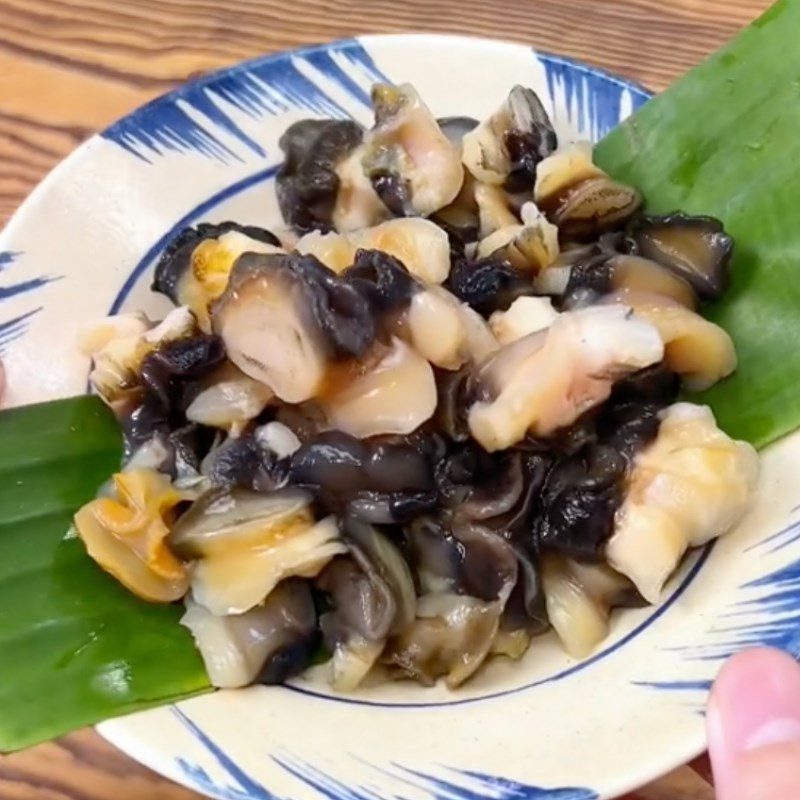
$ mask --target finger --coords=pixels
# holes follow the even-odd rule
[[[707,717],[709,748],[719,800],[786,800],[790,797],[800,798],[800,668],[791,657],[777,650],[759,649],[737,655],[723,667],[712,691]]]
[[[735,766],[733,789],[727,794],[716,793],[718,800],[800,800],[800,742],[789,742],[760,748],[745,753]]]

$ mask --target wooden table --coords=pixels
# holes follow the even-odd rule
[[[25,196],[55,164],[92,133],[151,98],[198,74],[259,54],[368,32],[445,31],[510,39],[578,58],[633,78],[659,91],[764,10],[771,0],[338,0],[293,0],[292,4],[275,0],[31,0],[0,0],[0,225],[4,224]],[[190,800],[198,796],[160,779],[101,741],[92,731],[83,731],[0,761],[0,800]],[[686,769],[644,790],[639,797],[651,800],[704,800],[713,796],[705,783]]]

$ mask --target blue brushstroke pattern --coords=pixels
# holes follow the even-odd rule
[[[677,681],[635,681],[633,685],[662,690],[673,691],[709,692],[713,682],[710,680],[679,680]]]
[[[494,800],[597,800],[597,793],[588,789],[570,787],[555,789],[547,789],[473,771],[448,770],[457,780],[447,779],[393,765],[395,772],[374,768],[381,774],[425,792],[431,800],[479,800],[490,797]],[[242,770],[200,727],[178,708],[173,707],[172,711],[181,723],[209,753],[231,780],[232,784],[215,782],[204,768],[180,758],[178,764],[186,780],[198,789],[222,800],[279,800],[276,796]],[[364,786],[350,786],[301,760],[290,756],[272,756],[272,761],[329,800],[403,800],[404,796],[393,793],[386,794]]]
[[[172,711],[175,716],[209,753],[221,768],[233,781],[234,785],[222,785],[215,782],[204,769],[185,760],[179,758],[178,763],[186,778],[203,791],[222,800],[280,800],[277,796],[268,791],[261,783],[252,778],[227,755],[221,748],[216,745],[200,727],[179,709],[173,706]]]
[[[21,253],[17,252],[5,251],[0,251],[0,271],[13,262]]]
[[[800,659],[800,559],[796,559],[776,570],[741,586],[742,591],[758,594],[738,601],[734,607],[724,616],[729,620],[750,612],[756,612],[765,617],[763,621],[735,625],[711,632],[718,641],[704,647],[685,648],[683,652],[688,657],[703,660],[715,660],[722,659],[744,648],[755,646],[769,646],[779,648]],[[800,541],[800,524],[796,522],[765,538],[759,546],[771,553],[785,550]]]
[[[800,520],[791,523],[765,539],[749,547],[745,552],[763,548],[767,545],[773,545],[769,552],[774,553],[800,540]],[[793,512],[798,510],[793,508]]]
[[[587,788],[569,787],[550,789],[529,785],[472,771],[451,770],[469,781],[467,785],[408,770],[409,774],[415,775],[421,780],[423,787],[434,790],[433,797],[437,800],[478,800],[489,797],[499,800],[597,800],[599,794]]]
[[[5,353],[8,344],[21,337],[27,331],[29,320],[41,311],[43,307],[39,307],[5,322],[0,323],[0,355]]]
[[[102,135],[145,161],[169,152],[194,152],[225,163],[241,159],[247,153],[268,157],[264,147],[248,135],[226,111],[226,102],[254,119],[281,114],[292,109],[340,119],[349,116],[347,111],[304,74],[300,69],[305,64],[339,86],[359,103],[369,107],[369,95],[339,62],[343,61],[372,81],[387,80],[364,49],[356,40],[347,40],[336,44],[256,59],[187,84],[173,92],[155,100],[108,128]],[[219,135],[223,131],[243,146],[242,153],[225,143]],[[192,115],[201,114],[209,120],[206,126]]]
[[[7,286],[0,286],[0,301],[40,288],[60,278],[52,277],[40,277]]]
[[[214,781],[203,768],[184,759],[177,759],[177,764],[192,787],[206,795],[223,800],[252,800],[253,796],[245,791],[228,785],[222,785]]]
[[[395,772],[382,769],[377,771],[427,794],[431,800],[480,800],[487,797],[496,800],[597,800],[597,793],[588,789],[573,787],[550,789],[521,783],[507,779],[478,772],[452,769],[447,769],[453,776],[452,780],[393,764]],[[273,756],[273,760],[297,778],[317,790],[328,800],[398,800],[402,795],[382,793],[364,786],[349,786],[299,759]]]
[[[636,111],[652,96],[650,92],[635,85],[568,59],[544,54],[538,54],[544,66],[551,99],[554,103],[559,90],[563,92],[570,121],[580,129],[590,133],[592,141],[597,142],[621,122],[622,99],[625,92],[629,92],[632,100],[632,111]]]
[[[4,353],[9,344],[22,336],[27,331],[31,318],[41,311],[41,306],[14,317],[0,322],[0,354]],[[0,302],[15,297],[35,291],[60,278],[60,276],[43,276],[3,286],[0,286]],[[0,272],[4,272],[16,262],[23,253],[12,251],[0,251]]]
[[[800,659],[800,558],[771,573],[744,585],[742,589],[767,590],[757,598],[742,601],[737,605],[740,609],[758,612],[766,617],[763,621],[749,623],[712,632],[722,640],[712,645],[686,649],[686,655],[701,660],[715,660],[724,658],[746,647],[765,646],[779,648]],[[737,611],[727,616],[735,616]]]
[[[772,572],[741,585],[739,598],[720,618],[731,622],[708,630],[705,644],[669,648],[690,661],[717,663],[744,649],[762,646],[778,648],[800,659],[800,559],[796,559]],[[784,550],[800,541],[800,522],[795,521],[750,547],[746,553],[761,549],[771,554]],[[694,691],[706,693],[711,689],[712,680],[688,681],[642,681],[635,685],[665,691]],[[751,622],[745,621],[755,613],[762,617],[761,621]]]
[[[362,786],[349,786],[304,762],[287,757],[272,756],[273,761],[288,772],[309,786],[313,788],[328,800],[382,800],[381,796]]]

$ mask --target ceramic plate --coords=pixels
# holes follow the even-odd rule
[[[464,800],[486,796],[498,800],[585,800],[613,797],[696,755],[704,746],[702,711],[709,685],[725,654],[759,641],[797,651],[800,620],[800,525],[796,508],[800,497],[800,438],[794,436],[764,453],[763,488],[757,506],[740,528],[717,545],[694,554],[670,584],[660,607],[617,612],[609,639],[587,661],[570,660],[550,635],[536,641],[520,664],[497,660],[460,691],[393,683],[338,696],[313,674],[285,686],[225,692],[103,724],[101,732],[127,753],[165,775],[208,795],[227,800]],[[268,227],[279,220],[273,182],[280,158],[277,140],[290,121],[309,116],[351,117],[369,122],[369,89],[374,80],[411,81],[439,116],[466,114],[480,118],[494,109],[515,82],[534,87],[551,111],[561,139],[598,139],[648,99],[646,90],[586,66],[520,46],[471,39],[410,35],[363,38],[260,59],[213,74],[150,103],[92,139],[56,169],[31,196],[0,238],[0,341],[9,379],[8,402],[18,404],[84,392],[89,365],[73,346],[76,323],[125,309],[143,309],[155,314],[166,307],[148,290],[153,262],[172,233],[190,223],[230,219]]]

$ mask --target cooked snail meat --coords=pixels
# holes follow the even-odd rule
[[[534,198],[537,205],[559,229],[562,235],[574,238],[583,238],[623,227],[642,204],[641,195],[634,189],[614,181],[592,162],[591,147],[584,142],[553,154],[538,165]]]
[[[449,204],[458,194],[464,181],[459,148],[448,139],[427,107],[411,85],[405,84],[397,87],[386,84],[378,84],[373,87],[372,100],[375,111],[375,126],[365,137],[365,151],[362,161],[364,170],[384,204],[396,216],[428,216]]]
[[[284,489],[265,494],[239,490],[216,490],[206,494],[181,517],[172,530],[169,541],[171,548],[185,559],[195,561],[191,582],[193,596],[198,603],[217,615],[244,613],[260,604],[281,580],[290,577],[313,577],[336,555],[345,551],[335,519],[331,517],[315,522],[311,509],[311,495],[299,489]]]
[[[488,184],[505,185],[510,191],[519,192],[533,187],[538,164],[556,149],[557,137],[551,122],[539,98],[533,90],[517,85],[511,91],[503,105],[487,120],[463,137],[463,160],[465,165],[477,179]]]
[[[478,214],[480,239],[485,239],[501,229],[513,226],[519,226],[520,220],[512,210],[509,196],[503,189],[495,185],[473,182],[472,192],[476,209]]]
[[[239,437],[229,437],[211,450],[202,463],[201,470],[213,486],[231,489],[236,488],[248,489],[257,492],[267,492],[284,486],[287,481],[288,466],[285,461],[288,454],[284,449],[275,449],[274,436],[268,434],[267,429],[282,429],[281,438],[288,436],[293,445],[294,435],[289,429],[277,422],[273,422],[257,428],[247,430]]]
[[[542,559],[542,578],[549,620],[568,654],[576,658],[587,657],[608,634],[610,610],[615,606],[626,603],[635,593],[631,582],[604,564],[586,564],[555,554],[547,554]]]
[[[352,372],[346,368],[318,400],[333,427],[359,439],[384,434],[409,434],[433,416],[437,403],[435,376],[429,363],[406,343],[393,337],[388,346],[377,345],[372,354],[363,363],[355,364]]]
[[[559,254],[558,231],[557,227],[549,222],[533,203],[525,203],[521,210],[522,224],[513,224],[499,229],[479,243],[477,251],[478,258],[499,257],[520,270],[529,272],[533,278],[555,261]]]
[[[592,302],[605,295],[624,291],[642,292],[662,296],[693,310],[696,305],[696,297],[690,285],[685,280],[652,261],[636,256],[604,252],[600,247],[592,247],[584,258],[580,258],[570,267],[569,280],[563,298],[564,305],[570,307],[587,301]]]
[[[257,682],[270,684],[282,682],[308,667],[318,637],[316,612],[308,585],[301,580],[287,580],[279,584],[266,599],[264,604],[238,615],[216,616],[190,596],[186,597],[186,611],[180,622],[191,631],[204,662],[211,684],[219,688],[238,688]]]
[[[201,381],[198,392],[186,409],[186,418],[193,422],[238,433],[245,424],[259,415],[273,397],[272,390],[261,382],[247,376],[231,363],[225,363]]]
[[[173,309],[161,323],[152,323],[142,316],[124,315],[121,320],[114,316],[94,325],[91,330],[84,329],[82,338],[86,353],[91,356],[94,365],[89,376],[90,383],[105,402],[118,414],[129,412],[141,402],[143,391],[141,372],[142,363],[148,355],[166,345],[191,339],[198,334],[197,322],[191,311],[185,307]]]
[[[549,328],[558,316],[558,312],[554,308],[551,300],[546,297],[521,296],[516,299],[507,310],[494,312],[489,319],[490,328],[500,345],[507,345],[526,336]]]
[[[316,584],[328,594],[333,604],[333,609],[322,616],[321,625],[327,646],[333,653],[331,664],[331,684],[342,691],[352,690],[362,681],[382,651],[387,637],[404,631],[414,621],[416,604],[413,580],[408,566],[398,550],[386,537],[371,526],[350,520],[344,525],[345,537],[353,557],[336,559],[323,571]]]
[[[620,307],[609,313],[612,306],[599,306],[561,314],[548,329],[522,338],[502,348],[479,365],[473,377],[473,391],[476,399],[469,411],[468,419],[471,433],[484,448],[491,451],[510,447],[524,438],[527,432],[537,436],[546,436],[576,420],[582,413],[604,401],[610,394],[614,382],[630,373],[660,361],[665,351],[660,336],[653,326]]]
[[[637,316],[653,325],[658,331],[664,343],[664,359],[670,369],[681,376],[686,387],[694,391],[703,391],[736,370],[737,360],[735,349],[729,334],[720,327],[687,308],[664,296],[632,291],[623,291],[607,297],[606,302],[620,302],[633,309]]]
[[[678,402],[663,413],[657,437],[653,443],[638,454],[626,488],[626,497],[617,514],[614,532],[606,547],[606,557],[613,568],[630,578],[647,602],[657,603],[663,586],[688,548],[699,546],[725,533],[740,520],[749,504],[758,477],[758,456],[751,445],[733,440],[718,429],[710,408]]]
[[[382,660],[396,669],[400,676],[407,677],[429,686],[443,675],[449,688],[456,688],[469,678],[480,666],[489,654],[499,626],[500,608],[498,604],[486,602],[473,597],[453,594],[429,594],[419,598],[417,606],[417,619],[406,631],[389,642]]]
[[[710,301],[719,299],[729,285],[729,270],[733,247],[733,241],[718,220],[709,217],[693,216],[677,213],[662,217],[642,217],[636,220],[628,233],[627,239],[637,254],[661,264],[690,285],[701,300]]]
[[[454,296],[470,306],[484,317],[488,317],[494,312],[506,310],[517,298],[538,294],[530,275],[520,271],[501,258],[491,256],[483,259],[473,260],[466,258],[458,259],[450,273],[446,287]]]
[[[300,402],[312,398],[320,390],[330,360],[363,355],[375,339],[375,322],[367,299],[352,286],[342,280],[312,256],[247,254],[238,261],[231,275],[229,286],[214,310],[213,325],[224,342],[228,356],[244,373],[268,386],[281,399],[287,402]]]
[[[284,160],[276,179],[276,190],[280,209],[286,223],[303,232],[315,229],[329,230],[333,227],[334,207],[341,202],[339,197],[340,191],[344,191],[337,168],[362,142],[364,131],[358,124],[347,120],[320,120],[308,119],[296,122],[289,126],[279,140],[279,145],[284,153]]]
[[[419,218],[394,219],[371,227],[348,233],[310,233],[300,239],[295,247],[299,253],[313,255],[334,272],[340,273],[355,263],[357,251],[361,249],[381,251],[399,260],[410,274],[425,283],[442,283],[446,278],[450,269],[450,249],[446,233],[431,221]]]
[[[209,310],[212,303],[224,292],[234,263],[244,252],[269,253],[282,252],[281,243],[270,231],[254,226],[242,226],[232,221],[218,224],[201,223],[195,228],[185,228],[167,246],[156,266],[152,290],[164,294],[178,306],[188,306],[195,315],[201,327],[207,332],[210,328]]]
[[[137,469],[115,475],[113,493],[108,497],[100,497],[84,505],[75,515],[75,526],[91,557],[102,567],[133,593],[147,601],[167,603],[182,598],[189,586],[189,574],[184,563],[177,557],[166,541],[178,505],[194,496],[177,490],[167,477],[150,469]]]
[[[407,514],[416,515],[433,506],[438,501],[430,460],[409,443],[374,439],[360,440],[339,431],[321,434],[303,445],[291,455],[288,475],[291,482],[309,489],[330,508],[345,516],[350,516],[374,523],[382,524],[407,522]]]

